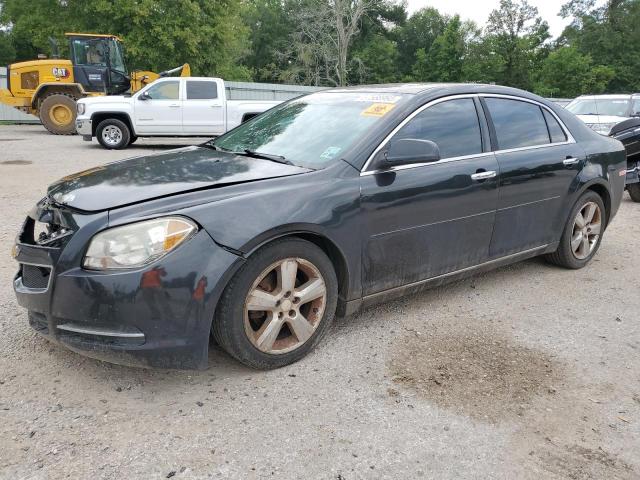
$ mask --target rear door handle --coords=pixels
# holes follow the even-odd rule
[[[181,106],[178,104],[170,104],[169,106],[172,108],[178,108]]]
[[[579,159],[574,157],[569,157],[562,161],[565,166],[573,165],[579,162]]]
[[[471,175],[471,179],[475,181],[485,180],[488,179],[496,177],[497,174],[496,171],[484,171],[482,172],[478,172],[474,174]]]

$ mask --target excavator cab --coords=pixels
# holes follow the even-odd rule
[[[117,36],[111,35],[82,34],[77,33],[67,33],[66,36],[69,40],[70,59],[73,65],[74,81],[82,85],[86,92],[98,92],[110,95],[125,93],[130,87],[130,81],[125,64],[121,40]]]

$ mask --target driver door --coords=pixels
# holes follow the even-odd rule
[[[137,135],[151,134],[156,135],[182,135],[182,107],[183,103],[180,97],[180,79],[158,80],[137,95],[134,102],[134,112]]]
[[[417,139],[434,141],[440,149],[440,161],[399,166],[386,170],[365,170],[361,176],[361,207],[363,212],[365,243],[363,250],[363,287],[365,296],[469,267],[487,261],[498,199],[498,165],[494,154],[490,152],[487,128],[477,100],[470,96],[465,98],[445,99],[426,107],[399,129],[386,145],[397,139]]]

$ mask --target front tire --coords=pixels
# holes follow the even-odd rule
[[[313,243],[298,239],[276,240],[253,254],[234,276],[225,289],[218,306],[213,324],[214,337],[220,346],[235,358],[247,366],[258,369],[274,369],[293,363],[305,356],[318,342],[327,330],[335,315],[338,291],[337,279],[333,265],[325,253]]]
[[[127,147],[131,140],[131,133],[129,128],[123,121],[116,119],[106,119],[99,123],[96,129],[96,136],[100,144],[107,149],[123,149]]]
[[[640,183],[635,183],[627,185],[627,189],[631,198],[633,202],[640,203]]]
[[[45,97],[40,106],[39,111],[39,117],[44,127],[51,133],[58,135],[72,135],[76,133],[76,127],[75,123],[76,117],[76,99],[68,94],[57,93]]]
[[[580,197],[571,210],[557,250],[545,257],[549,262],[570,269],[580,269],[587,265],[595,255],[599,248],[607,221],[604,203],[598,193],[588,190]]]

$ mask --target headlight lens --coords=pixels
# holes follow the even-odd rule
[[[588,124],[589,127],[598,133],[602,135],[608,135],[615,124],[616,123],[598,123],[594,124]]]
[[[109,229],[97,234],[92,239],[83,261],[83,268],[96,270],[133,268],[143,266],[165,255],[192,236],[197,230],[197,226],[190,220],[180,217],[167,217],[158,219],[140,222]]]
[[[78,102],[77,105],[77,113],[81,115],[85,113],[85,109],[86,105],[84,103]]]

